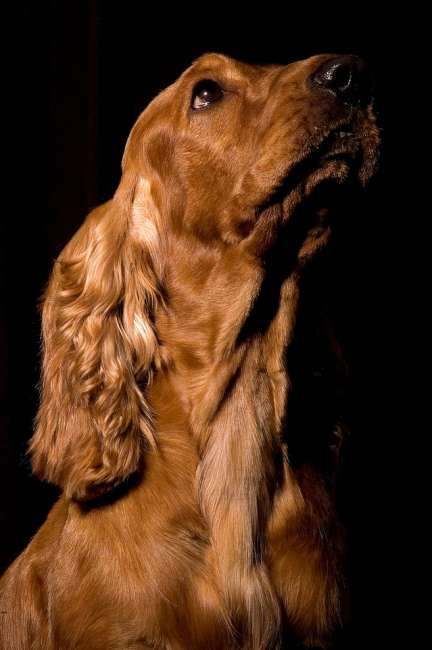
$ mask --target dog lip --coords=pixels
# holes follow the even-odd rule
[[[343,160],[348,163],[352,163],[358,154],[360,146],[359,142],[361,138],[357,136],[354,128],[345,124],[330,131],[327,135],[316,148],[315,152],[319,154],[317,157],[319,161],[339,160]]]
[[[332,149],[324,154],[320,157],[320,161],[326,162],[334,160],[340,160],[349,163],[353,162],[354,152],[350,149],[341,148],[339,149]]]

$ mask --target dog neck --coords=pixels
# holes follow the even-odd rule
[[[264,258],[237,247],[203,247],[186,238],[173,245],[166,277],[167,301],[157,314],[156,326],[167,363],[167,376],[175,398],[181,403],[187,434],[196,451],[195,500],[207,526],[210,543],[207,557],[234,630],[252,629],[245,648],[271,647],[281,625],[281,602],[292,627],[315,642],[337,619],[339,606],[337,532],[332,500],[320,465],[329,447],[322,425],[330,399],[327,392],[320,408],[312,404],[297,375],[312,375],[315,350],[332,355],[329,332],[325,332],[318,278],[312,266],[302,268],[278,237],[276,246]],[[302,394],[300,412],[296,414],[296,392]],[[333,411],[328,418],[330,432],[334,429]],[[317,408],[316,422],[309,413]],[[317,347],[314,333],[319,331]]]

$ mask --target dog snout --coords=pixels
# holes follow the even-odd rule
[[[310,84],[314,89],[323,90],[331,93],[343,101],[352,104],[366,103],[371,99],[372,93],[372,80],[368,69],[365,63],[361,58],[351,55],[333,57],[321,64],[312,74],[310,78]]]

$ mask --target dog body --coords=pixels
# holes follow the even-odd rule
[[[376,165],[378,137],[361,64],[355,57],[320,56],[287,66],[248,66],[219,55],[205,55],[153,101],[134,126],[124,154],[122,179],[113,200],[93,211],[57,260],[45,298],[43,319],[44,365],[41,408],[30,449],[36,474],[61,486],[64,493],[29,546],[8,570],[1,583],[2,637],[4,648],[63,649],[266,649],[282,647],[292,637],[308,645],[326,646],[340,621],[343,596],[343,534],[334,508],[334,438],[339,416],[330,397],[311,435],[311,413],[317,405],[301,380],[325,356],[336,377],[342,365],[317,286],[307,280],[311,261],[326,246],[332,229],[319,190],[329,186],[335,194],[352,181],[365,186]],[[308,440],[296,459],[296,438],[304,434]],[[298,382],[305,390],[298,408]]]

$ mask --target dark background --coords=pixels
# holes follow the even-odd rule
[[[44,519],[57,491],[32,478],[25,452],[37,406],[40,325],[37,304],[54,259],[93,206],[109,198],[118,184],[123,147],[132,124],[151,98],[179,75],[199,54],[216,50],[253,63],[286,63],[321,52],[354,53],[364,57],[375,72],[380,125],[384,127],[382,170],[347,235],[334,278],[340,285],[340,311],[342,339],[352,369],[353,387],[350,403],[352,436],[347,485],[343,505],[352,542],[352,571],[354,602],[354,632],[350,647],[378,648],[376,639],[388,635],[382,604],[395,597],[393,567],[388,560],[396,533],[392,518],[392,447],[400,444],[387,414],[393,409],[391,385],[395,381],[394,354],[397,339],[398,303],[393,289],[395,266],[393,239],[403,217],[402,198],[387,190],[390,181],[394,187],[398,151],[397,79],[401,67],[395,68],[395,52],[387,41],[395,19],[378,16],[375,8],[353,5],[317,12],[316,7],[295,8],[268,3],[258,9],[247,5],[234,16],[233,10],[212,4],[202,4],[194,10],[149,9],[148,3],[93,0],[86,2],[17,2],[13,60],[12,122],[5,135],[13,138],[7,159],[12,178],[3,193],[13,199],[2,221],[2,290],[4,317],[1,322],[0,352],[4,352],[0,375],[1,387],[0,488],[1,570],[21,551]]]

